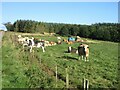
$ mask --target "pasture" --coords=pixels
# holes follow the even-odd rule
[[[90,53],[89,62],[86,62],[82,60],[78,60],[78,56],[79,55],[75,54],[66,53],[68,45],[69,46],[71,46],[67,44],[64,42],[61,44],[53,46],[46,47],[46,52],[43,53],[41,48],[34,48],[34,53],[31,53],[27,51],[23,51],[22,46],[16,43],[14,39],[14,35],[19,35],[19,33],[7,32],[5,32],[2,43],[2,88],[66,88],[66,83],[65,76],[66,78],[65,69],[68,68],[69,82],[69,88],[82,88],[83,84],[83,79],[84,77],[88,79],[89,81],[89,88],[117,88],[118,82],[118,43],[103,41],[91,40],[87,39],[93,42],[84,42],[89,45]],[[35,35],[31,34],[26,36],[32,37],[31,36],[51,41],[57,41],[57,40],[56,36],[49,36]],[[56,77],[55,75],[56,65],[58,70],[58,74],[57,83],[56,81]],[[70,44],[75,48],[77,48],[80,43],[74,43]],[[64,38],[68,38],[66,37],[61,37]]]

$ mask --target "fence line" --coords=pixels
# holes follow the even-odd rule
[[[69,78],[68,69],[69,69],[71,68],[67,67],[65,69],[66,74],[65,72],[66,84],[66,88],[69,88]],[[56,65],[55,67],[55,71],[56,85],[56,89],[58,87],[57,82],[58,84],[58,67],[62,68],[63,70],[64,68],[58,65]],[[85,78],[84,77],[83,83],[84,81],[83,86],[84,90],[88,90],[89,86],[89,80]],[[40,61],[40,65],[42,62],[41,61],[41,57],[38,58],[38,60]],[[37,55],[36,57],[38,57]],[[75,68],[76,68],[76,67],[75,66]],[[51,68],[51,70],[52,70],[52,69]],[[88,72],[88,69],[87,70]]]
[[[61,69],[65,69],[66,73],[66,88],[69,88],[69,78],[68,69],[71,69],[68,67],[65,68],[58,65],[56,65],[55,70],[56,84],[56,89],[58,87],[57,82],[58,84],[58,67],[63,68]],[[84,78],[84,82],[83,80],[84,84],[83,83],[84,90],[88,90],[89,86],[89,80]],[[32,56],[33,58],[36,57],[40,63],[41,65],[42,63],[41,56],[35,55],[37,53],[33,51]],[[76,68],[76,67],[75,66],[75,68]],[[51,70],[52,70],[52,69],[51,68]],[[88,69],[87,70],[88,72]]]

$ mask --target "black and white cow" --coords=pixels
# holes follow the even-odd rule
[[[68,53],[74,53],[78,54],[78,50],[77,49],[70,46],[68,48]]]
[[[36,40],[34,38],[34,45],[35,47],[40,48],[41,47],[43,51],[44,53],[45,51],[45,42],[41,40],[42,41]]]
[[[27,46],[30,48],[30,52],[32,52],[33,47],[42,48],[43,52],[45,52],[45,48],[44,41],[34,41],[36,40],[32,37],[31,39],[27,38],[25,42],[23,44],[23,49],[26,45]]]

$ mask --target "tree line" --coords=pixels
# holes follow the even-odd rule
[[[27,33],[38,33],[36,32],[43,33],[45,32],[50,33],[54,33],[58,34],[62,36],[76,36],[76,35],[81,37],[94,39],[101,40],[109,41],[118,42],[120,41],[120,24],[118,23],[97,23],[90,25],[71,24],[57,23],[51,23],[41,22],[29,20],[19,20],[15,21],[12,25],[10,22],[4,24],[7,28],[8,31],[20,32]]]

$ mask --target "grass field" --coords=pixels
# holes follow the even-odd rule
[[[34,49],[34,53],[30,53],[27,51],[23,51],[21,46],[14,42],[14,34],[18,34],[16,33],[10,32],[6,32],[3,38],[2,47],[2,88],[57,88],[66,88],[65,76],[66,76],[65,72],[65,68],[68,68],[69,82],[69,87],[72,88],[76,88],[80,87],[80,89],[83,85],[82,82],[84,77],[88,79],[89,81],[89,87],[92,88],[117,88],[118,82],[118,43],[103,41],[91,40],[96,43],[85,42],[89,45],[90,51],[89,63],[81,60],[78,60],[78,55],[76,54],[72,54],[66,53],[67,49],[69,45],[65,43],[63,43],[59,45],[48,47],[46,47],[46,51],[47,52],[43,53],[41,48],[39,49]],[[55,41],[58,39],[54,36],[45,36],[35,35],[37,36],[31,35],[37,38],[40,38],[51,41]],[[56,84],[55,70],[56,64],[58,67],[58,77],[57,82]],[[75,43],[70,46],[72,46],[77,48],[80,43]],[[64,38],[68,38],[66,37],[61,37]]]

